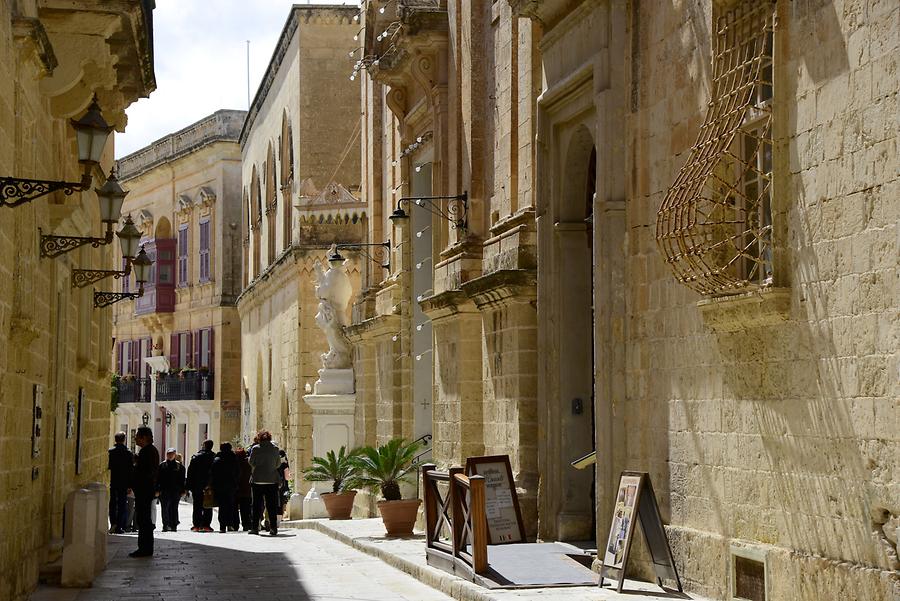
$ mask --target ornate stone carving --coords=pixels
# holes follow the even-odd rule
[[[329,351],[321,356],[324,369],[347,369],[351,367],[350,344],[342,329],[347,325],[347,309],[352,293],[352,286],[344,265],[344,259],[337,253],[336,245],[332,244],[328,252],[329,267],[326,271],[318,261],[315,266],[317,280],[315,294],[319,300],[318,311],[315,318],[317,324],[324,332],[329,345]]]

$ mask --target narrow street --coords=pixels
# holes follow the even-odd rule
[[[261,601],[306,601],[383,600],[438,601],[448,597],[381,561],[314,531],[304,530],[282,530],[275,538],[268,535],[252,536],[244,532],[220,533],[195,533],[190,531],[190,507],[182,502],[180,531],[173,533],[156,532],[155,556],[149,559],[131,559],[127,554],[136,548],[136,534],[110,536],[108,568],[95,581],[91,589],[65,589],[42,586],[31,596],[31,601],[245,601],[257,599]],[[219,525],[215,516],[213,526]]]

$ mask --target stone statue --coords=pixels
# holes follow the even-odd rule
[[[352,288],[350,279],[344,267],[344,259],[338,252],[334,243],[327,254],[329,266],[326,272],[320,263],[316,262],[316,296],[319,300],[318,311],[315,318],[317,324],[324,332],[329,345],[329,351],[321,355],[324,369],[346,369],[351,367],[350,344],[343,331],[343,327],[347,324],[347,308],[352,295]]]

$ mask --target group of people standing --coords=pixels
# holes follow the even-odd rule
[[[111,532],[122,533],[129,529],[128,494],[134,494],[134,522],[138,530],[138,550],[130,554],[133,558],[153,555],[153,536],[152,503],[157,497],[161,506],[162,532],[176,531],[179,523],[178,508],[181,500],[189,492],[193,503],[192,532],[212,532],[213,507],[218,506],[219,532],[236,531],[241,527],[251,534],[258,534],[261,521],[272,536],[277,535],[277,523],[289,496],[290,471],[285,452],[273,444],[271,433],[265,429],[258,432],[250,449],[234,448],[230,442],[221,442],[218,453],[213,453],[214,441],[203,441],[201,450],[193,455],[186,470],[174,448],[167,449],[165,460],[160,462],[158,452],[153,444],[153,433],[149,427],[139,427],[135,435],[135,443],[141,450],[135,455],[125,445],[125,432],[115,434],[115,445],[109,450],[110,494],[109,508]]]

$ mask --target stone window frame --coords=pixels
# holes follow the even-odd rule
[[[659,248],[679,282],[708,297],[725,296],[766,289],[774,284],[773,259],[774,250],[772,208],[774,149],[772,130],[776,2],[741,1],[713,5],[716,43],[713,61],[713,90],[706,117],[688,159],[668,192],[658,212],[656,237]],[[755,200],[747,194],[752,178],[758,182]],[[751,140],[756,142],[749,153],[743,151]]]

